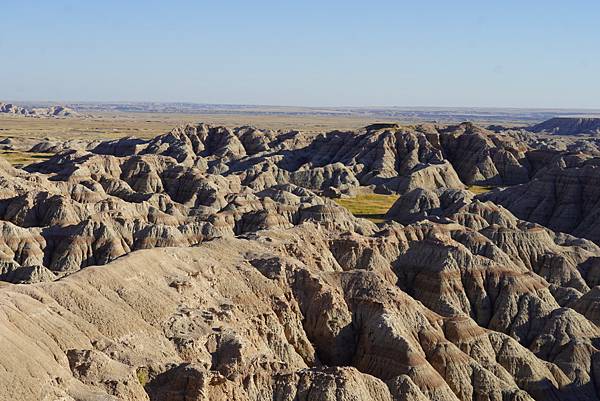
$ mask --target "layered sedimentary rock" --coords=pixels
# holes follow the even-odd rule
[[[560,157],[552,166],[539,173],[528,183],[483,195],[481,199],[490,200],[507,208],[517,216],[523,219],[541,224],[554,230],[590,239],[600,244],[600,177],[600,159],[579,154]]]
[[[496,134],[468,123],[455,126],[420,125],[412,128],[380,123],[355,132],[307,133],[263,131],[248,127],[182,126],[148,141],[132,138],[74,146],[53,144],[60,152],[47,161],[20,170],[0,161],[0,279],[6,282],[0,288],[0,399],[93,400],[308,400],[455,401],[596,400],[600,396],[598,371],[600,248],[592,240],[594,207],[595,144],[576,141],[555,142],[513,131]],[[399,194],[384,223],[377,224],[356,217],[322,195],[346,196],[357,189]],[[514,186],[477,196],[466,189],[467,185]],[[536,214],[519,205],[535,203],[554,211]]]
[[[61,396],[80,400],[101,394],[123,399],[211,399],[247,400],[264,399],[386,400],[567,399],[594,399],[595,340],[600,330],[578,311],[561,307],[554,294],[576,282],[565,273],[551,284],[535,272],[525,255],[515,254],[507,243],[496,244],[490,226],[477,230],[459,224],[423,222],[407,226],[392,224],[372,234],[341,230],[333,221],[328,228],[308,222],[289,230],[264,230],[243,239],[225,238],[213,240],[197,248],[172,248],[140,251],[101,267],[91,267],[56,282],[1,289],[4,319],[0,326],[4,337],[18,342],[0,357],[0,363],[8,372],[2,393],[16,398]],[[553,239],[542,259],[561,246],[577,255],[572,266],[565,262],[564,271],[576,276],[577,266],[600,252],[597,248],[581,249]],[[457,213],[485,216],[481,211],[470,210]],[[10,366],[15,360],[21,360],[18,370]],[[584,280],[575,285],[585,292]]]

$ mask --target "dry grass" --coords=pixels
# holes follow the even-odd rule
[[[7,115],[0,114],[0,139],[4,137],[24,138],[43,138],[48,137],[66,140],[71,139],[112,139],[127,136],[135,136],[141,138],[150,138],[167,132],[180,124],[204,122],[215,125],[223,125],[231,128],[246,125],[253,125],[260,129],[301,130],[311,132],[317,132],[337,129],[342,130],[350,130],[359,128],[374,122],[374,119],[342,116],[308,116],[286,115],[200,114],[156,113],[95,113],[89,117],[67,118],[37,118]]]
[[[149,376],[147,368],[138,368],[136,371],[136,375],[138,380],[140,384],[144,387],[146,386],[149,380]]]
[[[398,195],[387,195],[368,193],[363,194],[358,194],[356,197],[335,199],[335,202],[349,210],[354,216],[368,219],[376,223],[380,223],[385,221],[385,215],[387,212],[398,198]]]
[[[494,189],[494,187],[489,186],[485,186],[474,185],[470,186],[467,189],[476,195],[478,195],[486,193]]]
[[[86,118],[41,118],[6,116],[0,116],[0,137],[27,138],[35,138],[40,139],[48,137],[64,140],[73,139],[112,139],[127,136],[134,136],[142,138],[149,138],[167,132],[176,126],[185,122],[192,122],[185,119],[161,118],[142,116],[137,117],[121,116],[102,116]]]
[[[0,156],[4,158],[12,165],[16,167],[22,167],[29,164],[43,161],[49,159],[53,155],[48,153],[40,153],[19,151],[9,150],[0,150]]]

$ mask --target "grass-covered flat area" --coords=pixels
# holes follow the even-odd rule
[[[49,159],[53,155],[49,153],[39,153],[22,151],[8,150],[0,150],[0,157],[4,158],[12,165],[16,167],[21,167],[33,163],[41,162],[41,161]]]
[[[494,189],[494,187],[488,186],[470,185],[467,189],[476,195],[478,195],[486,193]]]
[[[359,194],[353,197],[335,199],[335,202],[349,210],[354,216],[368,219],[374,222],[379,223],[385,221],[385,215],[387,212],[398,198],[398,195],[388,195],[369,193],[365,193],[363,194]]]
[[[389,195],[370,193],[361,193],[353,197],[333,199],[335,202],[349,210],[354,216],[367,219],[377,223],[385,222],[385,215],[394,203],[399,197],[397,194]],[[468,187],[468,190],[477,195],[491,191],[495,187],[487,186],[472,185]]]
[[[92,115],[83,115],[79,117],[61,118],[41,118],[7,115],[0,114],[0,137],[12,137],[43,138],[48,137],[65,140],[78,139],[113,139],[129,136],[134,136],[140,138],[150,138],[170,131],[176,126],[188,123],[195,124],[202,122],[214,125],[221,125],[231,128],[246,125],[251,125],[261,129],[299,130],[309,132],[320,132],[338,129],[343,130],[357,129],[379,120],[367,117],[280,115],[263,114],[257,115],[235,114],[212,114],[152,113],[140,112],[136,113],[106,112],[99,112]]]

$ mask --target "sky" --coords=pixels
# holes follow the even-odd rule
[[[68,0],[34,1],[3,1],[0,14],[0,100],[91,101],[150,101],[304,106],[395,106],[577,108],[600,108],[600,1],[505,0],[501,1],[351,1],[282,1],[202,1]]]

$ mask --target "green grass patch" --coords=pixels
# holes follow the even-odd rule
[[[376,223],[380,223],[385,221],[385,215],[387,212],[398,198],[398,195],[386,195],[369,193],[371,194],[360,194],[354,197],[348,198],[339,198],[335,199],[335,202],[349,210],[354,216],[370,220]]]
[[[470,186],[467,189],[476,195],[478,195],[486,193],[494,189],[494,187],[489,186],[485,186],[474,185]]]
[[[41,153],[21,151],[9,150],[0,150],[0,156],[6,159],[9,163],[15,167],[22,167],[29,164],[43,161],[48,159],[54,155],[47,153]]]
[[[149,380],[149,376],[147,368],[142,367],[137,369],[136,374],[138,380],[142,387],[145,387]]]

